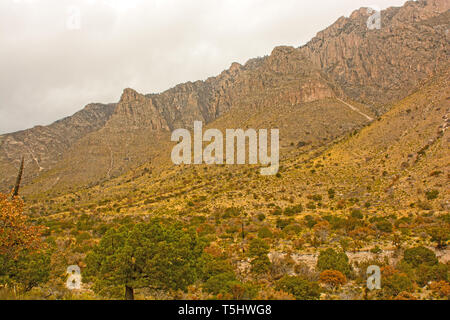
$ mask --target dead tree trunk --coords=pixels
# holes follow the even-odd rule
[[[24,166],[24,158],[22,155],[21,163],[18,174],[15,185],[12,197],[13,198],[17,197],[19,193],[19,190],[22,177]]]
[[[134,289],[132,287],[126,286],[125,287],[125,299],[128,300],[134,300]]]

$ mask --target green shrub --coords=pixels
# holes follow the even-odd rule
[[[434,189],[435,190],[430,190],[426,192],[426,198],[429,200],[433,200],[437,198],[439,194],[439,191]]]
[[[352,208],[351,211],[351,217],[358,219],[363,219],[364,216],[363,215],[361,209],[357,208]]]
[[[82,232],[76,236],[76,239],[77,243],[80,243],[84,241],[84,240],[88,240],[91,239],[91,235],[87,232]]]
[[[316,205],[315,203],[311,201],[312,202],[309,202],[306,206],[307,208],[311,210],[315,210],[316,209]]]
[[[232,207],[228,207],[230,208],[226,208],[224,212],[223,218],[237,217],[238,216],[242,213],[242,210],[240,208]]]
[[[270,260],[267,255],[263,255],[253,259],[251,262],[251,271],[256,274],[264,274],[268,272],[270,268],[271,264]]]
[[[329,199],[334,199],[335,195],[335,190],[331,188],[328,190],[328,193]]]
[[[438,262],[438,260],[435,253],[431,250],[422,246],[417,246],[419,247],[412,248],[405,250],[403,259],[409,264],[416,268],[420,265],[423,264],[430,266],[436,265]]]
[[[225,272],[227,273],[222,273],[211,276],[204,284],[203,286],[206,290],[206,291],[214,294],[218,294],[223,293],[221,294],[230,293],[232,284],[236,281],[236,277],[234,273],[232,272]]]
[[[328,215],[323,218],[327,221],[328,221],[332,229],[335,230],[343,228],[345,223],[345,220],[342,218],[341,217]]]
[[[271,230],[268,227],[264,226],[265,227],[260,228],[258,232],[258,237],[261,238],[272,238],[273,234]]]
[[[301,226],[295,223],[293,224],[291,224],[284,228],[283,231],[285,234],[294,235],[295,235],[299,234],[302,230]]]
[[[409,277],[404,274],[400,273],[396,273],[388,277],[383,277],[382,280],[382,288],[385,293],[390,296],[397,296],[399,293],[404,292],[411,292],[413,289],[413,283]]]
[[[278,281],[276,286],[277,290],[281,290],[291,294],[298,300],[318,300],[320,296],[320,288],[317,282],[311,282],[296,276],[285,276]]]
[[[248,256],[254,259],[251,261],[252,271],[257,274],[260,274],[268,272],[270,267],[270,261],[268,257],[269,249],[269,245],[265,241],[261,239],[256,238],[250,241]]]
[[[393,229],[393,224],[386,220],[384,220],[376,223],[376,228],[380,231],[387,233],[391,233]]]
[[[305,220],[307,227],[311,229],[312,228],[317,224],[317,220],[316,222],[315,220],[311,215],[307,215],[306,217],[305,215]]]
[[[256,238],[252,240],[251,240],[248,253],[250,257],[259,257],[263,255],[267,255],[269,252],[269,246],[265,241],[261,239]]]
[[[16,259],[10,259],[4,255],[0,255],[0,284],[8,284],[12,286],[18,286],[23,292],[27,292],[36,287],[47,282],[49,280],[51,269],[51,251],[42,251],[36,252],[25,250],[18,255]]]
[[[371,253],[378,254],[382,252],[382,250],[378,245],[376,246],[369,251],[373,252]]]
[[[285,208],[284,213],[285,215],[289,216],[293,216],[293,215],[301,213],[303,210],[303,206],[301,204],[294,206]]]
[[[349,263],[349,259],[347,255],[343,252],[338,252],[331,248],[321,251],[318,258],[317,267],[320,271],[331,270],[335,270],[339,271],[348,277],[350,277],[351,273],[351,267]]]
[[[428,232],[428,233],[431,237],[431,241],[436,242],[438,248],[445,248],[447,245],[447,241],[450,240],[450,229],[447,225],[447,227],[437,227],[431,228]]]
[[[274,215],[278,216],[282,214],[282,209],[280,207],[276,207],[271,213],[273,215]]]
[[[93,282],[93,290],[102,295],[106,294],[117,298],[117,288],[125,289],[127,299],[133,299],[133,289],[152,286],[167,290],[184,290],[196,281],[199,274],[199,260],[203,255],[203,251],[206,244],[198,236],[194,228],[187,229],[185,225],[178,223],[166,223],[157,219],[153,219],[147,223],[137,223],[109,229],[98,244],[86,258],[86,268],[83,275],[86,280]]]
[[[276,223],[276,227],[282,230],[287,227],[287,226],[293,222],[293,220],[291,219],[279,219],[281,218],[277,219]]]
[[[417,272],[417,281],[419,285],[423,286],[427,284],[428,282],[433,281],[439,282],[440,281],[449,281],[449,267],[446,265],[441,263],[435,264],[437,265],[430,266],[426,264],[422,264],[418,267]]]

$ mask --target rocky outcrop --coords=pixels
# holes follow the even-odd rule
[[[109,127],[121,131],[127,131],[135,129],[148,127],[154,130],[168,130],[169,128],[163,117],[153,103],[152,99],[149,98],[144,95],[138,93],[132,89],[128,88],[124,90],[116,109],[108,124]]]
[[[372,14],[365,8],[355,11],[349,18],[341,17],[330,27],[320,32],[306,45],[299,49],[335,83],[342,88],[345,94],[356,100],[380,106],[389,102],[397,100],[406,96],[422,81],[427,79],[445,65],[450,58],[448,32],[450,20],[450,2],[446,0],[410,1],[400,8],[390,8],[381,12],[381,29],[370,30],[367,26],[367,21]],[[379,108],[380,112],[386,111]]]
[[[125,89],[113,115],[105,126],[114,130],[129,130],[147,128],[153,130],[172,130],[179,127],[190,128],[195,119],[208,123],[226,113],[232,108],[242,108],[262,104],[300,104],[334,96],[332,88],[323,78],[320,71],[311,66],[306,56],[292,47],[276,47],[269,57],[249,61],[244,66],[234,62],[230,68],[216,77],[212,77],[204,81],[190,82],[179,85],[160,94],[142,95],[131,89]]]

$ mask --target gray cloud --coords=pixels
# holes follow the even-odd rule
[[[376,5],[381,8],[403,5],[404,0],[323,0],[317,1],[269,0],[43,0],[0,0],[0,133],[10,132],[38,125],[45,125],[80,110],[84,105],[93,102],[117,102],[124,87],[131,87],[142,93],[160,92],[182,82],[203,79],[218,74],[236,61],[244,64],[248,59],[269,54],[275,45],[289,45],[298,46],[303,44],[342,15],[348,15],[359,7]],[[67,23],[77,21],[75,11],[68,10],[73,5],[80,11],[80,30],[68,30]]]

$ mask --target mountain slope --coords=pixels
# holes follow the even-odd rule
[[[106,121],[110,118],[115,108],[115,104],[90,104],[83,109],[72,116],[59,120],[48,126],[37,126],[31,129],[21,131],[9,134],[0,135],[0,172],[2,173],[0,179],[0,190],[5,191],[11,188],[22,156],[25,156],[25,166],[26,170],[24,183],[29,182],[41,172],[53,167],[62,158],[64,153],[77,141],[89,133],[96,131],[105,125]]]
[[[88,183],[96,183],[124,173],[129,169],[157,158],[159,162],[168,162],[167,153],[162,154],[162,150],[171,144],[170,135],[172,130],[178,128],[192,128],[194,120],[200,120],[207,124],[232,114],[248,114],[248,118],[259,112],[258,118],[268,119],[273,115],[277,115],[277,110],[269,111],[280,106],[295,108],[304,103],[335,97],[334,89],[321,73],[312,66],[300,51],[290,47],[277,47],[268,58],[250,61],[243,66],[236,63],[217,77],[201,82],[183,84],[158,95],[142,95],[131,89],[125,90],[113,114],[103,128],[86,136],[70,149],[62,160],[51,170],[43,174],[36,182],[36,190],[46,191],[54,187],[65,190]],[[310,133],[315,140],[322,137],[312,127]],[[244,125],[238,120],[229,126],[239,128]],[[362,123],[359,117],[357,122],[350,124],[351,128]],[[339,130],[328,134],[333,137],[344,130]],[[345,128],[350,125],[342,124]]]
[[[206,80],[181,84],[160,94],[142,95],[131,89],[126,89],[111,115],[92,130],[83,131],[58,154],[57,161],[48,161],[39,175],[24,193],[65,192],[108,180],[146,163],[154,170],[166,165],[171,131],[177,128],[191,128],[195,119],[232,128],[255,126],[279,127],[282,131],[282,142],[286,146],[306,145],[316,148],[348,132],[361,127],[388,110],[393,102],[406,96],[424,81],[442,69],[449,57],[448,47],[449,3],[444,0],[408,2],[401,8],[391,8],[382,12],[382,30],[368,30],[366,23],[369,15],[366,9],[357,10],[348,18],[341,18],[333,25],[320,33],[306,45],[297,49],[290,47],[276,47],[270,56],[249,60],[244,66],[236,63],[219,75]],[[29,153],[27,166],[37,159],[55,159],[54,154],[42,148],[28,152],[25,145],[15,149],[17,153]],[[12,181],[14,173],[8,153],[3,154],[0,158],[2,172],[7,178],[4,182]],[[358,107],[359,113],[348,109],[348,105]],[[35,165],[34,173],[41,169]]]
[[[437,211],[445,212],[449,210],[450,196],[448,189],[450,167],[449,140],[449,125],[450,75],[447,71],[430,80],[415,92],[392,106],[391,110],[379,119],[361,129],[316,148],[297,148],[286,146],[282,148],[281,177],[259,175],[259,166],[168,166],[160,171],[148,171],[149,163],[143,166],[93,188],[54,198],[55,202],[53,206],[42,208],[42,204],[37,205],[36,210],[58,213],[64,212],[76,202],[75,212],[90,212],[114,214],[118,212],[132,215],[149,214],[171,214],[180,215],[199,214],[209,216],[215,212],[231,207],[240,207],[252,217],[262,212],[271,218],[275,207],[284,208],[301,203],[305,210],[304,214],[332,211],[341,211],[348,206],[369,204],[369,212],[409,212],[414,206],[419,211],[423,207]],[[308,207],[313,195],[318,195],[323,199],[320,207]],[[438,190],[438,198],[430,202],[426,198],[426,191]],[[330,188],[337,194],[333,199],[327,199]],[[313,110],[318,107],[317,101],[310,105]]]

